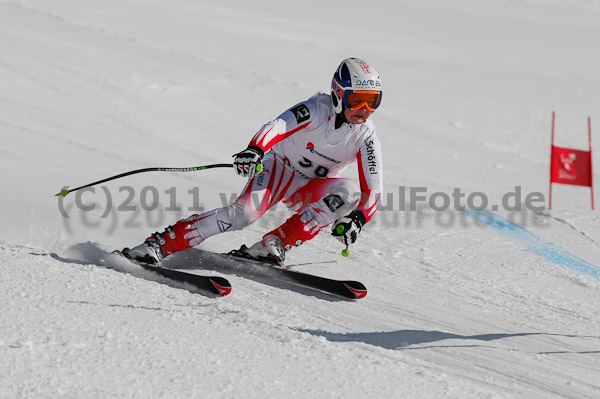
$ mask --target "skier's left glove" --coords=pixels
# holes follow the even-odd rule
[[[261,171],[262,167],[262,161],[264,154],[263,150],[258,147],[251,146],[246,149],[234,155],[233,166],[237,174],[246,177],[250,178],[254,177],[256,173]]]
[[[332,227],[332,235],[345,245],[347,245],[355,243],[363,225],[366,223],[366,219],[362,211],[358,210],[354,210],[349,214],[337,220]]]

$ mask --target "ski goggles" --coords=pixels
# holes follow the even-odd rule
[[[350,90],[346,90],[343,95],[343,104],[348,108],[352,110],[357,110],[365,106],[369,111],[373,111],[378,108],[381,102],[382,94],[380,91],[370,91]]]

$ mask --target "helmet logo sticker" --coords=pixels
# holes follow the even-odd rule
[[[369,65],[365,62],[363,61],[359,64],[365,73],[370,74],[371,72],[369,68]]]
[[[370,80],[358,80],[354,83],[358,86],[363,87],[375,88],[379,89],[381,86],[381,82],[376,80],[368,79]]]

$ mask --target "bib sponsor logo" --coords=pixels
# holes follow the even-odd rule
[[[377,174],[377,160],[375,154],[375,150],[373,147],[374,142],[373,141],[369,135],[364,141],[365,147],[366,145],[367,164],[368,170],[370,174]]]
[[[313,154],[315,154],[323,158],[335,163],[339,163],[342,161],[337,160],[319,152],[316,150],[314,145],[312,142],[308,142],[310,143],[307,143],[306,148],[308,150]]]
[[[307,106],[303,104],[300,105],[291,109],[291,111],[294,115],[298,124],[299,124],[306,121],[310,119],[310,112]]]

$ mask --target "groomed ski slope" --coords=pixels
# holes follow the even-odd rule
[[[224,2],[218,4],[176,0],[0,1],[0,165],[3,169],[0,202],[0,398],[263,398],[267,397],[496,398],[600,398],[600,215],[589,210],[589,189],[555,186],[553,210],[513,212],[503,207],[490,214],[472,209],[439,211],[422,200],[410,211],[410,186],[451,195],[456,187],[466,194],[483,193],[494,206],[509,192],[547,194],[551,111],[557,111],[557,146],[587,148],[587,116],[592,116],[592,129],[600,124],[600,56],[595,50],[600,32],[600,3],[590,0],[476,0],[375,1],[366,9],[361,2],[321,3]],[[349,301],[281,282],[234,272],[199,269],[195,248],[172,257],[166,265],[198,273],[223,275],[232,283],[233,293],[220,299],[164,280],[105,253],[138,243],[150,233],[192,213],[221,205],[242,188],[244,181],[229,170],[142,174],[111,182],[79,197],[71,194],[61,201],[52,196],[65,186],[73,187],[129,170],[158,166],[182,167],[228,162],[262,124],[288,107],[328,87],[334,67],[347,56],[360,56],[377,66],[386,87],[382,107],[373,115],[384,150],[386,197],[380,215],[364,229],[349,258],[341,257],[342,246],[326,234],[290,252],[287,262],[303,272],[362,281],[370,291],[365,299]],[[223,252],[255,241],[289,214],[279,206],[247,230],[218,236],[202,244],[201,249]],[[600,158],[594,157],[596,181]]]

